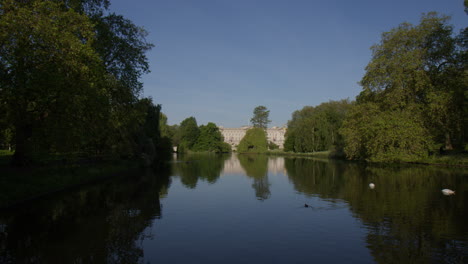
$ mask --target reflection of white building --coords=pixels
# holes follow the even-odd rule
[[[248,126],[244,126],[240,128],[225,128],[220,125],[219,129],[222,134],[224,138],[224,142],[230,144],[234,149],[240,142],[245,135],[248,129],[253,128]],[[267,137],[268,141],[276,144],[282,149],[284,145],[285,135],[286,131],[286,127],[274,127],[266,129]]]
[[[287,174],[285,168],[285,162],[283,157],[269,157],[268,162],[268,169],[269,173],[275,174],[282,173],[286,175]]]
[[[223,173],[224,174],[244,174],[246,173],[240,164],[240,162],[236,155],[231,155],[231,157],[224,162]]]
[[[238,160],[237,155],[232,155],[230,158],[225,161],[223,169],[223,174],[246,174],[245,170],[243,168],[240,163],[239,158]],[[286,175],[284,159],[283,157],[269,157],[268,160],[268,173],[272,174],[276,174],[281,173]]]

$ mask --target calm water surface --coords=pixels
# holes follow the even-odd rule
[[[55,195],[8,210],[0,211],[0,263],[416,263],[468,263],[468,170],[425,166],[372,166],[356,163],[248,155],[217,156],[196,155],[180,157],[173,162],[170,169],[159,171],[139,171],[98,184]],[[456,196],[444,196],[440,191],[444,188],[456,189]],[[371,182],[376,185],[375,189],[368,188]]]

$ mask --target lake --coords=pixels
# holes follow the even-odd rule
[[[419,263],[468,263],[468,169],[410,165],[374,165],[341,161],[257,155],[190,155],[174,158],[169,168],[158,170],[136,170],[115,178],[48,196],[0,211],[0,263]],[[446,196],[440,191],[445,188],[456,190],[456,195]],[[373,189],[369,187],[370,182],[376,184]]]

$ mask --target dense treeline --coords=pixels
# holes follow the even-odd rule
[[[432,153],[450,151],[456,149],[462,150],[468,142],[468,27],[458,35],[454,36],[453,27],[448,24],[449,18],[433,13],[422,15],[419,25],[404,23],[388,32],[383,33],[381,43],[372,46],[373,57],[366,68],[366,72],[360,83],[363,89],[353,104],[346,101],[324,103],[316,107],[305,107],[300,111],[296,111],[289,122],[285,150],[300,152],[309,152],[334,149],[338,150],[343,149],[349,159],[360,159],[372,161],[414,161],[423,159]]]
[[[9,148],[14,150],[13,163],[17,165],[28,164],[38,157],[50,154],[60,154],[73,153],[85,156],[117,155],[128,157],[142,157],[150,163],[157,158],[158,148],[164,147],[159,132],[160,106],[154,104],[150,98],[140,98],[142,84],[139,80],[140,76],[150,70],[145,53],[153,46],[146,39],[146,31],[124,18],[109,11],[109,0],[53,1],[34,0],[24,1],[2,0],[0,6],[0,113],[0,148]]]
[[[198,126],[195,117],[189,117],[182,121],[179,126],[173,126],[168,128],[172,136],[174,145],[177,146],[177,152],[182,153],[190,151],[195,152],[206,152],[225,153],[231,151],[231,147],[228,143],[224,143],[224,139],[218,127],[214,123],[210,122],[206,125]]]
[[[288,123],[288,128],[284,147],[285,151],[304,152],[310,152],[330,150],[336,148],[341,148],[343,144],[343,140],[339,130],[342,125],[344,119],[347,112],[351,106],[350,100],[343,100],[339,101],[332,101],[315,106],[317,107],[307,106],[300,111],[296,111],[292,114],[292,118]]]

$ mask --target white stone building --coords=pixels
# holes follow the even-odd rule
[[[220,125],[219,129],[222,134],[224,138],[224,142],[225,142],[231,145],[234,150],[240,142],[245,135],[247,130],[253,127],[249,126],[244,126],[240,128],[225,128]],[[273,127],[271,128],[267,128],[266,133],[267,131],[267,138],[269,142],[271,141],[280,147],[282,150],[284,146],[285,135],[286,131],[286,127]]]

